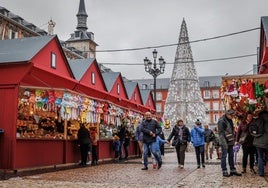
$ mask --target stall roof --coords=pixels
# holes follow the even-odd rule
[[[108,92],[110,92],[115,83],[115,82],[118,77],[120,73],[118,72],[104,72],[106,73],[102,73],[103,78]]]
[[[28,37],[24,38],[8,40],[0,40],[0,60],[1,58],[0,64],[9,63],[18,63],[25,62],[30,60],[46,45],[56,36],[54,35],[50,35],[48,36]]]
[[[261,21],[263,28],[265,32],[265,36],[267,40],[268,38],[268,16],[263,16],[262,18],[261,16]]]
[[[76,80],[80,81],[83,76],[95,59],[96,58],[90,58],[86,59],[78,59],[68,60],[68,62],[70,66]]]

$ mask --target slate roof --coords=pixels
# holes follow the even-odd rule
[[[142,101],[144,106],[144,103],[145,105],[150,95],[150,90],[140,90]]]
[[[80,81],[82,77],[88,69],[95,59],[96,58],[88,58],[86,59],[78,59],[68,60],[69,65],[71,69],[76,80]]]
[[[263,16],[262,18],[261,16],[261,22],[263,27],[263,31],[264,29],[266,39],[268,39],[268,16]]]
[[[114,84],[120,73],[118,72],[104,72],[106,73],[102,73],[102,76],[106,87],[108,92],[110,92]]]
[[[220,87],[221,86],[222,76],[202,76],[204,77],[199,77],[199,87],[208,87],[206,84],[209,83],[209,87]],[[149,86],[152,85],[153,85],[154,81],[153,79],[135,79],[131,81],[133,81],[138,82],[140,90],[145,89],[154,89]],[[156,89],[168,89],[169,87],[170,78],[158,78],[156,81]],[[143,85],[146,85],[147,87],[148,88],[144,88]]]
[[[7,63],[16,63],[28,61],[32,59],[39,51],[53,39],[57,35],[50,35],[48,36],[28,37],[24,38],[8,40],[0,40],[0,64]]]
[[[137,82],[128,81],[124,81],[124,83],[129,100],[134,92],[135,88],[138,84]]]

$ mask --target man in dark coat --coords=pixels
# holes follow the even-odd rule
[[[88,129],[84,126],[85,125],[81,123],[80,125],[80,129],[78,131],[78,143],[80,147],[81,157],[81,162],[80,164],[83,168],[84,167],[86,166],[88,153],[89,146],[91,143],[89,130],[88,132]]]
[[[160,169],[162,164],[162,161],[161,154],[156,152],[157,151],[153,151],[153,145],[155,144],[156,140],[156,135],[162,131],[161,127],[157,121],[153,119],[152,120],[152,115],[150,112],[146,112],[145,115],[145,119],[141,124],[141,130],[143,133],[144,152],[144,168],[143,166],[142,170],[148,170],[148,151],[150,150],[151,152],[154,156],[158,163],[158,169]]]
[[[233,122],[232,120],[235,114],[235,111],[231,109],[230,109],[219,119],[218,124],[219,138],[219,142],[222,152],[221,162],[221,166],[223,174],[224,177],[228,177],[233,175],[240,176],[241,176],[241,173],[238,173],[234,165],[234,154],[233,150],[234,142],[234,127]],[[228,156],[228,160],[230,168],[230,174],[228,173],[227,168],[226,162],[227,158],[227,154]]]

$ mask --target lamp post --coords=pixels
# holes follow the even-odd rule
[[[153,76],[154,80],[154,102],[156,106],[156,79],[159,75],[164,73],[165,66],[166,62],[165,62],[163,57],[161,55],[159,59],[158,58],[159,62],[159,68],[157,68],[156,60],[157,58],[157,53],[158,53],[155,48],[153,52],[153,57],[154,61],[152,65],[152,63],[146,56],[144,60],[145,71],[149,73],[149,74]]]

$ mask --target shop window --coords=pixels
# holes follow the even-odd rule
[[[56,54],[52,52],[51,55],[51,67],[55,69],[56,69]]]
[[[96,82],[95,77],[95,73],[93,72],[91,72],[91,82],[94,86]]]

